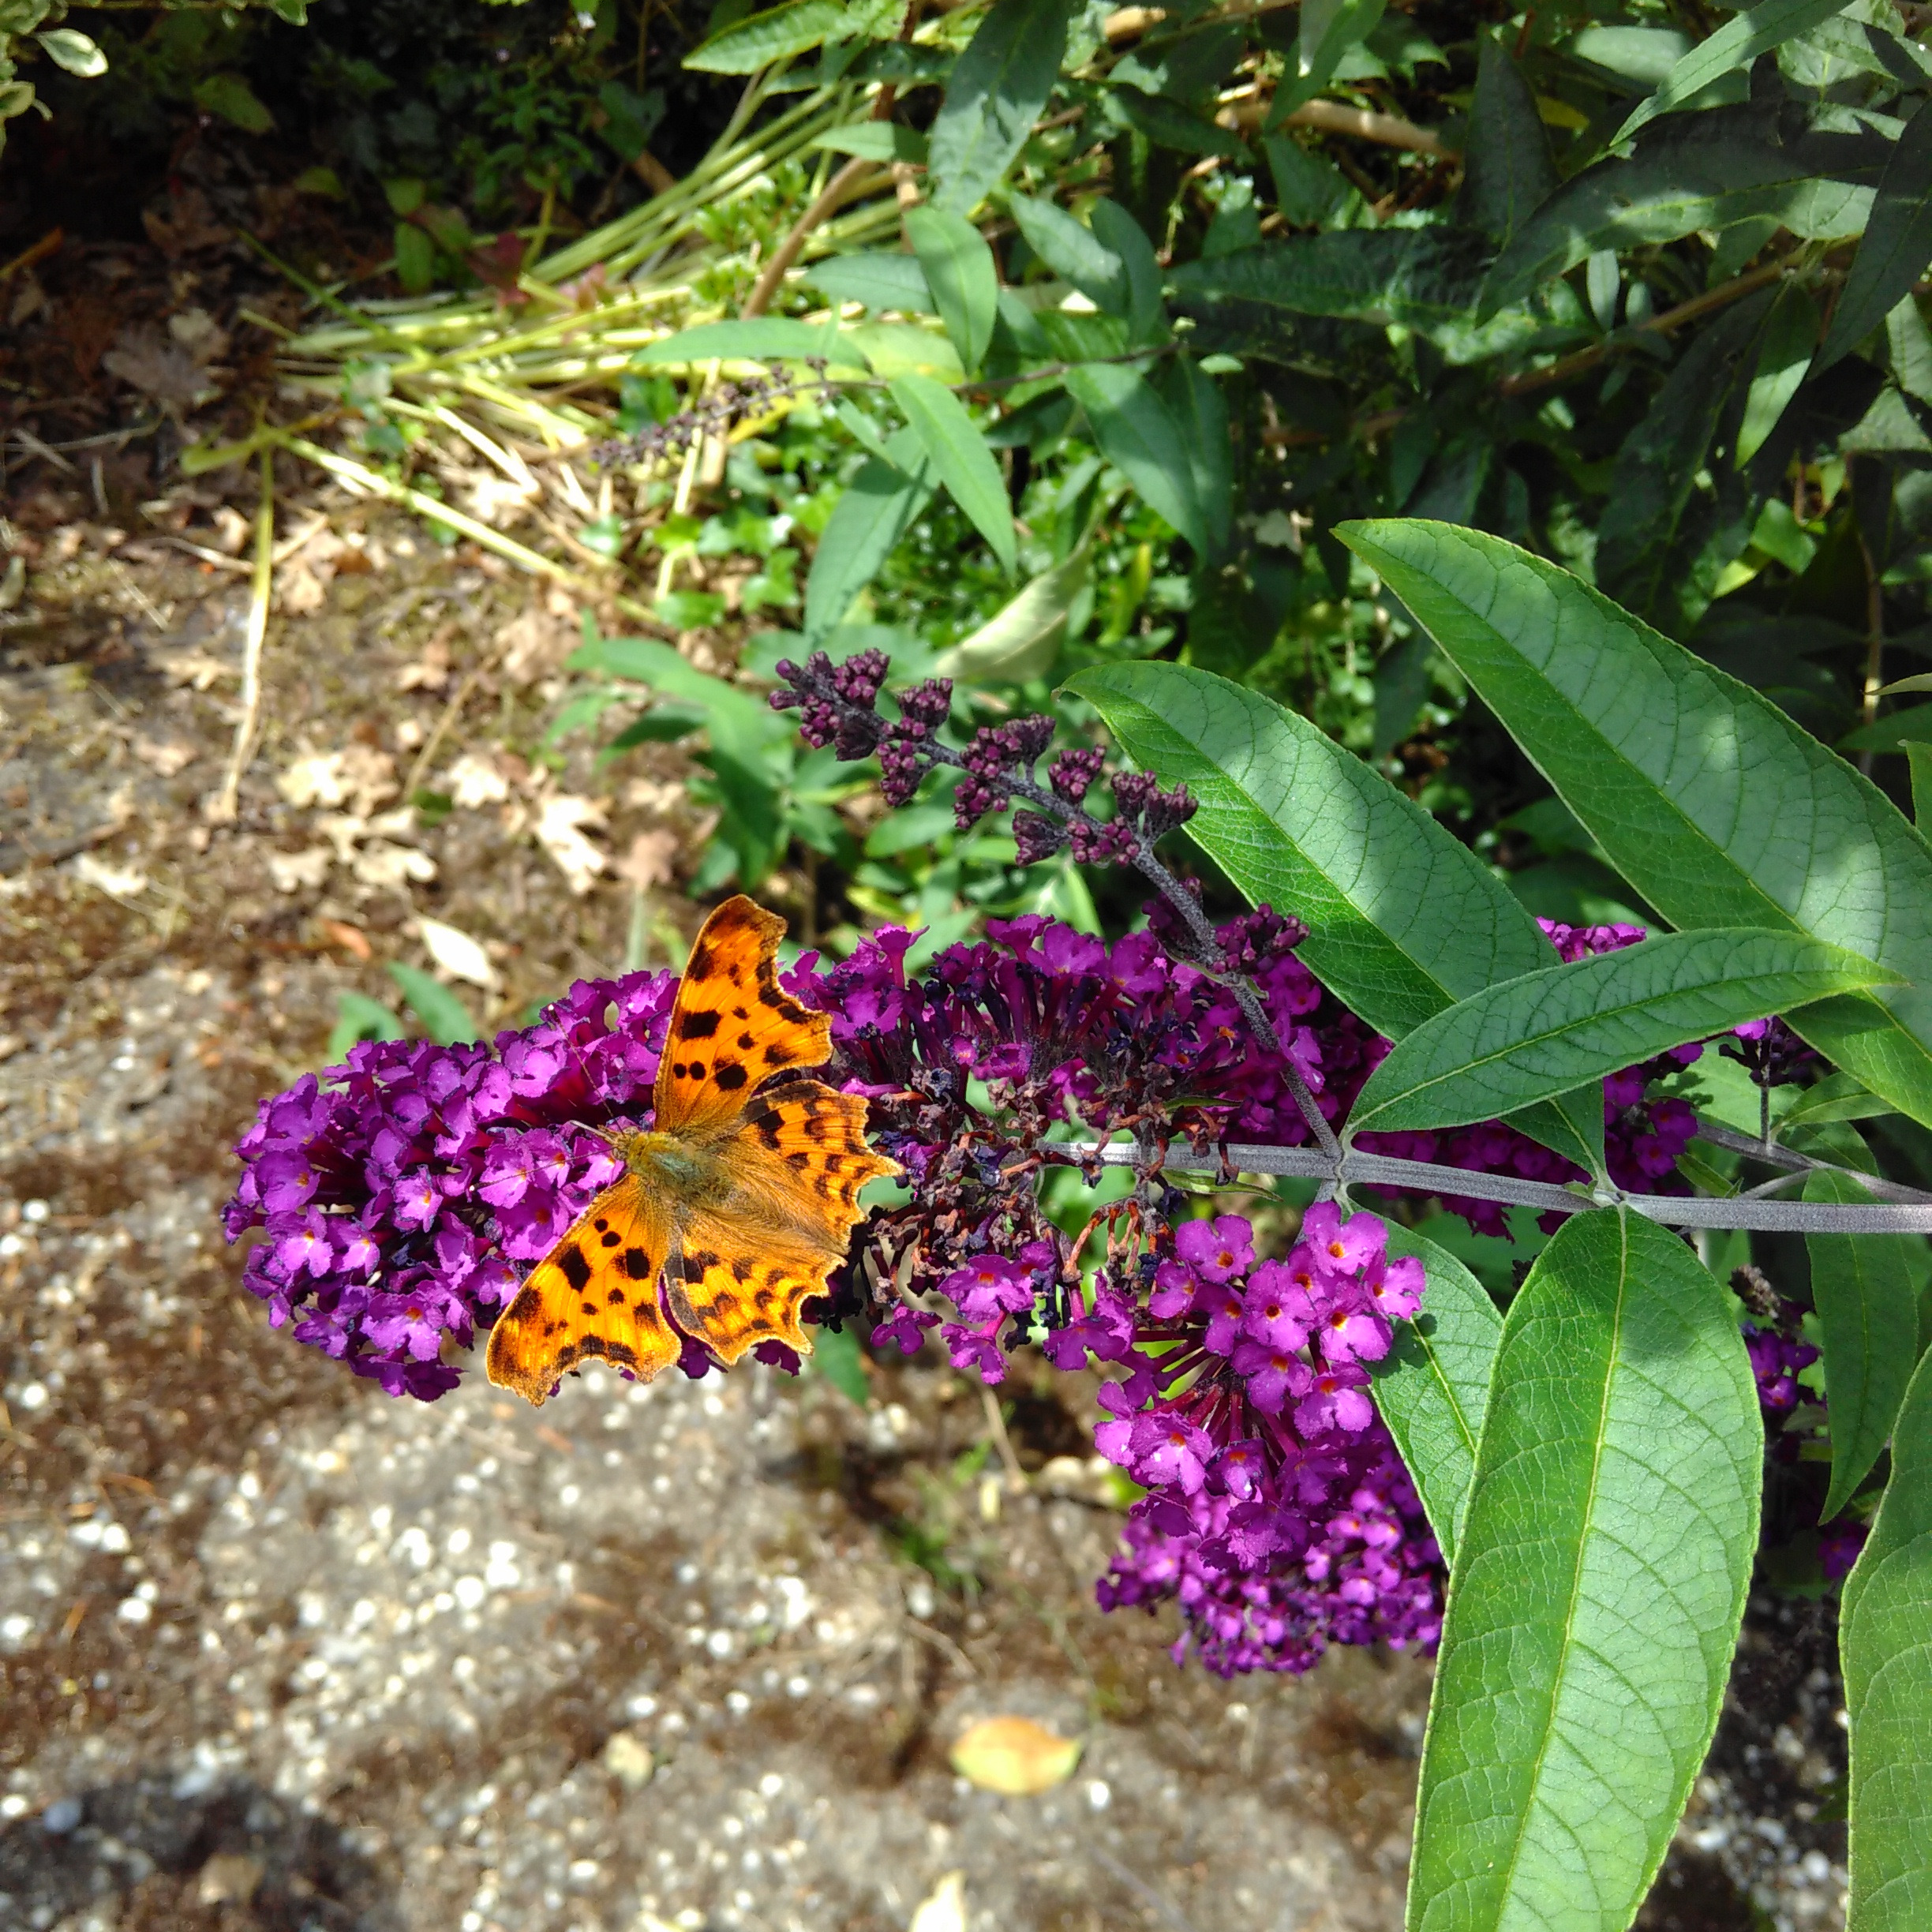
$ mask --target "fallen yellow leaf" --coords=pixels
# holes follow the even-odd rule
[[[1063,1783],[1071,1776],[1082,1753],[1080,1741],[1065,1739],[1028,1719],[1016,1716],[986,1719],[970,1727],[953,1745],[949,1758],[954,1770],[978,1788],[1012,1797],[1036,1795]]]

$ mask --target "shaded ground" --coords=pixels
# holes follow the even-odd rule
[[[133,317],[235,323],[233,257],[212,234],[241,186],[189,174],[162,206],[153,247],[63,255],[13,335],[1,566],[0,775],[0,1923],[36,1927],[651,1931],[655,1926],[897,1929],[955,1870],[974,1926],[1384,1929],[1397,1926],[1428,1670],[1417,1661],[1346,1653],[1299,1682],[1222,1683],[1166,1661],[1167,1623],[1098,1616],[1091,1594],[1117,1525],[1087,1458],[1085,1392],[1057,1376],[1020,1393],[1009,1425],[1026,1482],[1002,1480],[977,1390],[931,1363],[877,1372],[869,1404],[762,1371],[634,1390],[593,1372],[538,1415],[474,1383],[432,1407],[392,1402],[269,1330],[219,1235],[231,1142],[262,1094],[320,1065],[343,991],[395,1002],[388,962],[429,965],[419,919],[443,920],[481,945],[495,984],[461,990],[487,1028],[620,960],[635,932],[663,949],[695,919],[676,885],[703,841],[669,752],[646,746],[607,771],[543,747],[578,614],[481,556],[283,474],[262,732],[232,826],[210,819],[238,713],[248,484],[175,476],[183,403],[96,376]],[[1645,1925],[1688,1932],[1775,1925],[1835,1926],[1844,1831],[1820,1812],[1842,1762],[1829,1621],[1803,1606],[1755,1606],[1732,1711]],[[953,1778],[946,1748],[968,1722],[994,1713],[1032,1716],[1087,1746],[1073,1780],[1040,1799],[994,1798]],[[239,368],[249,339],[192,324],[166,336],[194,368]],[[766,896],[803,914],[808,884],[781,874]],[[449,801],[430,824],[406,802],[421,788]]]

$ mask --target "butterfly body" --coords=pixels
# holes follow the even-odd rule
[[[784,923],[741,896],[719,907],[699,934],[680,983],[655,1083],[653,1128],[603,1130],[625,1170],[534,1269],[492,1331],[487,1356],[489,1379],[541,1405],[566,1371],[587,1357],[599,1357],[646,1381],[677,1359],[688,1336],[728,1365],[766,1339],[809,1353],[799,1312],[843,1258],[866,1182],[900,1170],[865,1144],[866,1101],[810,1079],[770,1080],[821,1064],[829,1054],[829,1022],[779,989],[773,963]]]

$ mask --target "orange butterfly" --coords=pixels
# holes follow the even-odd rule
[[[830,1020],[789,998],[777,985],[773,960],[785,922],[739,895],[716,909],[698,935],[678,990],[654,1088],[654,1132],[613,1132],[606,1136],[627,1169],[535,1267],[492,1331],[486,1357],[489,1380],[541,1406],[565,1371],[597,1355],[648,1381],[680,1357],[681,1329],[728,1365],[765,1339],[808,1353],[799,1312],[844,1257],[863,1185],[901,1169],[866,1146],[867,1101],[809,1079],[759,1091],[769,1076],[829,1058]]]

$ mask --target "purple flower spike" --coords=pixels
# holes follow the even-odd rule
[[[230,1239],[260,1227],[266,1237],[248,1254],[243,1282],[268,1305],[271,1320],[396,1395],[432,1400],[457,1385],[460,1372],[442,1356],[474,1345],[525,1273],[619,1171],[608,1144],[591,1129],[649,1125],[651,1088],[676,983],[670,974],[639,974],[615,981],[580,982],[531,1028],[500,1035],[494,1047],[394,1040],[358,1044],[344,1064],[265,1101],[237,1148],[243,1173],[223,1217]],[[686,1369],[701,1373],[710,1359],[701,1348]]]

